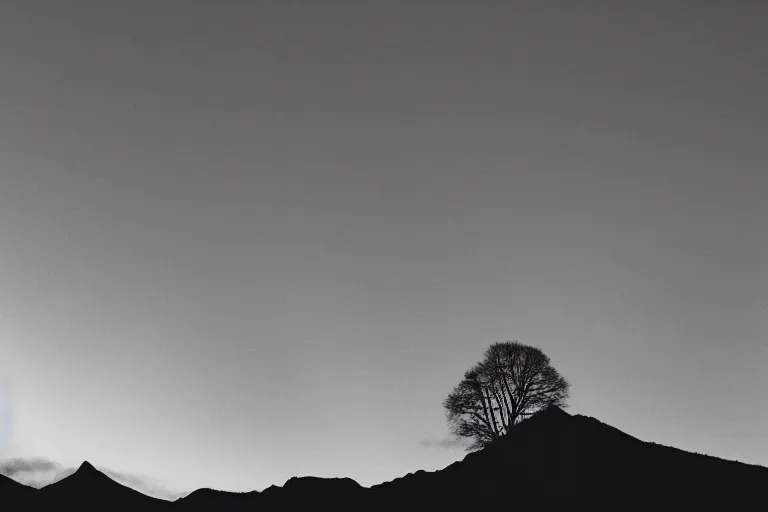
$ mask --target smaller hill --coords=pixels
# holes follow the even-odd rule
[[[307,476],[290,478],[282,487],[273,485],[261,492],[255,491],[241,493],[220,491],[211,489],[199,489],[173,503],[179,511],[190,512],[224,510],[233,512],[262,509],[271,510],[292,510],[313,504],[335,502],[359,502],[366,489],[354,480],[349,478],[326,478]]]
[[[208,488],[196,490],[188,495],[178,499],[174,503],[174,510],[189,512],[215,510],[225,510],[235,512],[248,510],[251,504],[258,502],[260,493],[257,491],[239,493],[216,490]]]

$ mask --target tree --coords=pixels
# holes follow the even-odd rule
[[[443,403],[451,430],[455,436],[472,440],[469,450],[479,449],[505,434],[516,424],[540,410],[552,405],[567,407],[566,401],[569,395],[570,384],[551,364],[549,358],[539,348],[515,342],[493,343],[485,352],[483,360],[467,371],[461,381],[446,398]]]

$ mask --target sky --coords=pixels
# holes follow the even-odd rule
[[[492,342],[515,340],[540,347],[572,385],[569,413],[591,415],[643,440],[768,466],[768,76],[765,2],[217,1],[6,1],[0,8],[0,459],[44,460],[68,469],[86,461],[122,474],[143,475],[179,493],[202,487],[241,491],[280,485],[293,475],[348,476],[367,486],[420,469],[435,470],[463,457],[464,450],[450,441],[441,402]]]

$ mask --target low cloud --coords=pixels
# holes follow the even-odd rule
[[[54,483],[74,473],[77,469],[65,467],[58,463],[44,458],[14,458],[0,461],[0,474],[7,476],[23,484],[38,488]],[[105,468],[97,468],[112,479],[121,484],[153,497],[166,500],[174,500],[186,494],[170,490],[157,480],[141,475],[120,472]]]
[[[13,479],[23,484],[38,488],[40,488],[55,482],[73,473],[76,470],[69,468],[65,468],[61,465],[53,461],[43,458],[14,458],[5,460],[0,462],[0,473]]]
[[[449,437],[434,439],[425,439],[420,441],[419,444],[424,447],[437,447],[447,449],[464,449],[468,446],[466,441],[460,439]]]
[[[0,465],[0,473],[5,475],[11,477],[19,473],[29,472],[50,471],[54,471],[61,469],[61,465],[49,460],[41,458],[37,458],[23,459],[15,458],[3,461]]]

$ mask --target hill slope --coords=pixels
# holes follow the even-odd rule
[[[36,493],[36,489],[19,483],[12,479],[0,474],[0,509],[5,510],[6,508],[11,509],[15,507],[20,507],[31,500]]]
[[[727,504],[731,509],[735,504],[768,501],[768,469],[720,459],[641,441],[591,417],[572,416],[555,407],[542,412],[517,426],[506,436],[483,450],[467,455],[464,460],[434,473],[417,473],[371,488],[393,504],[406,495],[412,503],[435,502],[450,509],[457,509],[460,504],[492,503],[500,498],[514,504],[550,509],[577,504],[604,510],[653,507],[692,506],[711,506],[715,503]]]

